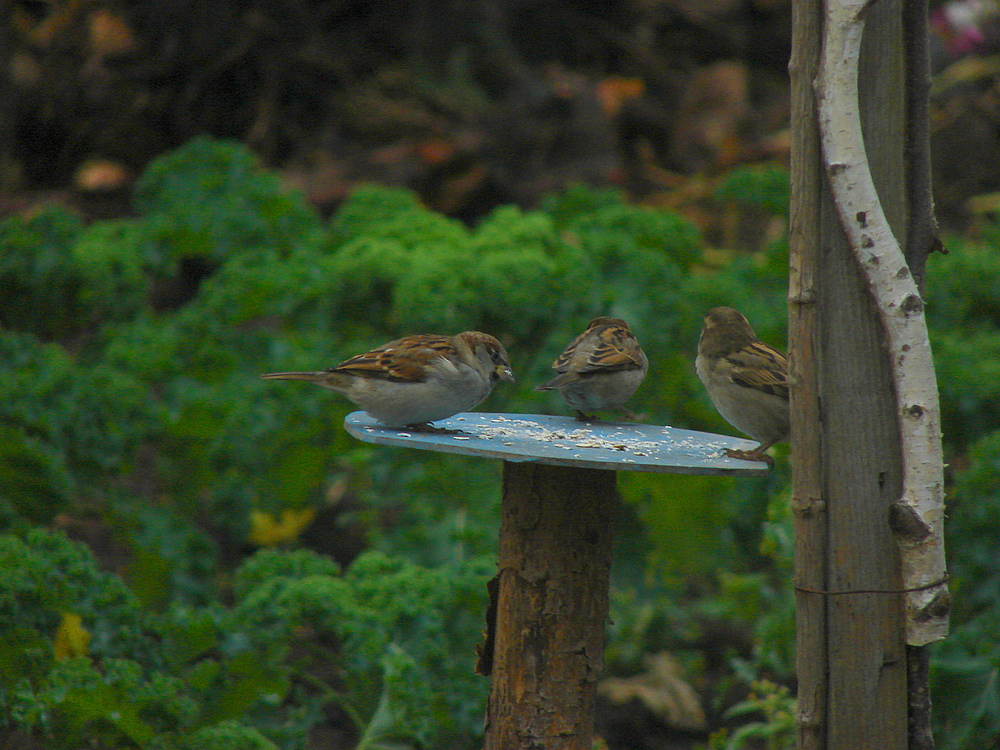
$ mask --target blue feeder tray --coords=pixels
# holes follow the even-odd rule
[[[569,417],[526,414],[462,413],[434,423],[434,427],[449,433],[409,431],[381,425],[365,412],[357,411],[346,416],[345,428],[351,435],[365,442],[499,459],[511,462],[531,462],[585,468],[690,474],[757,476],[767,474],[767,463],[733,458],[726,455],[725,449],[752,450],[758,443],[739,438],[662,426],[613,422],[581,422]]]

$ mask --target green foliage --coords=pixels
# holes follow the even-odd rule
[[[998,605],[996,593],[1000,588],[1000,571],[996,564],[996,550],[1000,548],[1000,433],[992,432],[973,445],[969,452],[969,465],[956,476],[954,496],[949,500],[949,514],[952,520],[947,529],[950,536],[951,563],[956,579],[956,597],[959,614],[973,615]]]
[[[86,738],[99,739],[108,746],[193,747],[210,738],[226,747],[302,747],[310,727],[323,720],[322,705],[333,703],[351,715],[370,748],[386,737],[431,748],[478,735],[486,682],[471,672],[472,653],[454,649],[455,642],[472,643],[480,630],[489,566],[482,562],[433,571],[374,552],[361,556],[343,576],[336,564],[307,550],[259,552],[235,572],[233,609],[174,607],[160,616],[149,615],[117,576],[100,572],[86,548],[59,535],[32,529],[23,539],[10,535],[0,538],[0,700],[4,724],[34,731],[56,748],[74,747]],[[86,638],[76,654],[60,654],[58,630],[67,613],[78,615]],[[287,708],[284,700],[293,689],[305,711]]]
[[[486,681],[471,674],[485,603],[483,584],[494,566],[501,480],[499,467],[472,459],[359,445],[339,427],[351,404],[309,384],[261,381],[264,371],[320,369],[403,334],[481,329],[499,336],[511,353],[518,383],[501,385],[481,408],[493,411],[570,413],[557,396],[533,392],[562,348],[595,315],[614,314],[628,319],[651,359],[650,374],[629,405],[651,422],[730,433],[692,371],[704,311],[723,303],[745,312],[764,341],[785,348],[787,239],[745,253],[720,247],[706,260],[696,227],[674,212],[630,205],[620,192],[575,186],[530,210],[501,206],[472,228],[428,210],[406,189],[360,186],[326,222],[237,144],[199,138],[151,164],[135,189],[135,218],[85,225],[69,211],[55,207],[0,222],[0,531],[0,704],[3,726],[49,747],[308,748],[315,727],[336,721],[363,748],[474,747],[480,732]],[[733,731],[712,741],[728,747],[785,742],[794,647],[788,466],[779,452],[778,468],[763,480],[624,474],[619,484],[625,507],[607,658],[611,671],[635,671],[648,651],[671,650],[695,680],[729,696],[754,694],[727,714]],[[1000,735],[995,643],[1000,446],[992,432],[1000,416],[1000,263],[994,234],[986,230],[983,244],[960,243],[928,264],[928,317],[940,378],[946,445],[957,469],[948,518],[955,598],[955,636],[938,647],[933,669],[936,714],[944,748],[987,747]],[[730,210],[787,218],[787,174],[778,168],[751,168],[726,175],[713,196]],[[301,534],[251,536],[252,521],[289,513],[314,522]],[[55,524],[80,531],[121,578],[104,571],[82,546],[38,527]],[[334,550],[350,529],[369,549],[332,560],[301,545]],[[283,547],[251,553],[256,543]]]
[[[790,198],[789,175],[785,169],[776,165],[765,165],[757,167],[747,167],[735,169],[726,175],[715,190],[715,198],[724,201],[731,201],[745,205],[760,207],[772,215],[787,216]]]
[[[709,746],[710,750],[741,750],[745,748],[764,748],[768,750],[793,750],[796,745],[797,724],[795,699],[790,694],[788,687],[765,680],[755,680],[751,685],[751,692],[746,699],[726,710],[726,717],[730,719],[744,717],[762,716],[763,720],[750,721],[731,732],[721,730],[712,736]]]
[[[996,365],[1000,344],[997,324],[1000,319],[1000,267],[996,229],[987,227],[985,245],[952,240],[949,255],[932,257],[927,268],[927,315],[938,374],[946,450],[959,459],[949,500],[946,532],[954,607],[951,636],[935,646],[932,667],[933,706],[939,746],[945,750],[990,747],[1000,741],[1000,656],[993,634],[1000,619],[999,583],[996,562],[1000,549],[1000,495],[997,490],[1000,473],[1000,435],[994,431],[1000,414],[1000,395]]]
[[[933,706],[939,746],[945,750],[994,746],[1000,739],[1000,653],[992,636],[1000,619],[1000,602],[996,596],[1000,583],[995,562],[1000,551],[1000,497],[996,490],[1000,473],[1000,436],[993,431],[1000,418],[1000,369],[1000,334],[996,333],[1000,315],[1000,265],[994,233],[992,246],[955,242],[946,256],[932,258],[927,270],[927,314],[938,375],[946,449],[953,455],[967,454],[966,468],[956,474],[954,492],[949,501],[947,537],[955,609],[952,618],[952,636],[936,647],[932,668]]]
[[[156,404],[151,403],[146,387],[128,373],[101,363],[88,367],[79,367],[64,348],[56,344],[42,344],[34,336],[0,329],[0,419],[7,428],[15,428],[20,435],[3,448],[9,459],[0,463],[0,493],[17,507],[26,508],[15,498],[33,483],[42,487],[43,507],[54,509],[69,492],[88,494],[88,489],[103,485],[102,478],[109,473],[127,471],[134,451],[140,443],[158,432],[162,413]],[[30,476],[23,472],[24,465],[39,465],[40,475]]]
[[[311,684],[323,684],[326,692],[354,719],[362,739],[359,747],[377,747],[385,737],[423,747],[440,747],[481,733],[480,707],[485,696],[486,682],[471,672],[472,651],[456,651],[454,643],[471,643],[479,633],[489,570],[486,561],[433,571],[374,551],[360,556],[342,577],[334,564],[307,551],[285,552],[264,551],[249,559],[237,572],[234,587],[237,597],[228,632],[241,635],[263,652],[281,649],[294,634],[303,653],[290,655],[288,664],[293,673],[311,674]],[[316,656],[324,666],[317,671]]]
[[[110,746],[149,741],[158,729],[170,729],[196,709],[192,699],[178,694],[178,679],[157,671],[161,665],[155,632],[136,599],[118,577],[98,570],[89,551],[83,545],[67,541],[62,535],[34,529],[21,538],[9,535],[0,538],[0,700],[4,725],[35,731],[52,740],[51,747],[75,747],[86,737],[100,738]],[[75,650],[87,653],[60,653],[58,630],[70,614],[78,617],[86,636]]]
[[[132,551],[131,561],[124,573],[130,587],[146,609],[160,611],[171,605],[207,605],[216,596],[214,576],[218,573],[218,549],[213,539],[187,517],[127,501],[123,499],[112,510],[111,515],[122,539]]]
[[[134,191],[134,204],[147,226],[146,238],[153,252],[165,258],[199,257],[218,262],[255,248],[266,247],[287,251],[318,227],[317,216],[299,197],[283,191],[276,176],[263,170],[253,155],[237,142],[225,142],[198,136],[180,148],[153,161],[136,184]]]
[[[46,340],[76,335],[104,322],[127,319],[143,308],[153,280],[161,271],[154,259],[143,254],[140,239],[142,226],[129,220],[95,224],[84,229],[75,214],[58,206],[50,206],[27,218],[13,216],[0,222],[0,324],[33,333]]]
[[[366,188],[355,193],[332,220],[325,248],[331,253],[323,262],[327,293],[335,299],[334,317],[360,324],[371,320],[374,312],[397,331],[430,330],[454,331],[485,326],[489,322],[510,326],[510,335],[531,337],[552,315],[552,310],[536,305],[539,295],[555,300],[585,294],[590,281],[580,269],[579,254],[559,241],[551,221],[541,213],[524,214],[516,208],[500,208],[488,217],[473,234],[455,222],[424,210],[414,202],[403,205],[398,192]],[[377,224],[361,221],[362,208],[375,204],[375,217],[385,215],[375,196],[383,192],[387,204],[397,209]]]
[[[75,321],[83,315],[77,291],[82,283],[80,275],[68,260],[68,251],[81,229],[80,221],[73,213],[53,205],[28,218],[12,217],[0,221],[0,325],[35,331],[48,339],[75,328]]]
[[[144,626],[138,601],[118,577],[97,570],[90,552],[81,544],[70,542],[60,535],[33,528],[23,540],[10,534],[0,537],[0,628],[5,633],[29,629],[52,637],[64,612],[72,612],[82,617],[84,626],[91,635],[89,652],[98,657],[146,657],[152,660],[150,634]],[[17,671],[4,670],[7,679],[16,679]]]
[[[696,228],[674,213],[629,205],[619,193],[576,186],[534,211],[500,207],[473,229],[427,210],[408,191],[370,186],[357,189],[325,224],[237,144],[198,139],[151,164],[135,187],[136,218],[84,226],[69,212],[54,208],[0,224],[0,372],[0,524],[21,535],[61,514],[109,529],[105,550],[128,582],[129,605],[111,627],[68,594],[11,622],[10,659],[52,650],[53,631],[67,612],[78,613],[91,641],[86,657],[40,660],[28,692],[5,694],[9,725],[51,739],[63,731],[70,742],[90,733],[107,743],[194,748],[201,737],[242,746],[306,747],[309,728],[324,720],[331,705],[350,716],[361,747],[466,745],[480,732],[485,681],[471,675],[472,649],[481,631],[484,580],[492,570],[498,522],[500,470],[470,459],[358,446],[337,426],[352,406],[333,394],[305,385],[260,381],[262,371],[322,368],[401,334],[482,329],[500,336],[511,351],[519,383],[498,388],[484,409],[567,413],[562,402],[532,390],[566,342],[597,314],[619,314],[632,322],[654,365],[633,406],[654,419],[697,428],[724,428],[694,377],[691,362],[705,304],[735,297],[757,306],[769,336],[780,338],[782,247],[717,270],[704,267]],[[643,521],[652,557],[635,563],[679,585],[691,576],[719,592],[724,584],[705,568],[759,565],[767,485],[631,481],[622,490]],[[373,549],[345,570],[303,550],[262,552],[238,565],[247,552],[253,515],[329,511],[345,491],[360,508],[343,521],[362,525]],[[113,628],[136,634],[107,652]],[[99,696],[90,715],[79,695]],[[99,579],[92,588],[110,591],[111,579]],[[33,616],[47,624],[35,637]],[[92,559],[76,563],[97,575]]]
[[[695,475],[670,475],[666,477],[640,473],[627,473],[619,477],[623,492],[635,505],[635,510],[647,534],[656,540],[647,558],[647,564],[656,568],[662,577],[673,578],[697,575],[731,551],[719,532],[733,516],[732,499],[735,483],[732,479]]]
[[[949,499],[949,523],[946,529],[950,564],[952,594],[956,603],[953,619],[953,633],[936,647],[932,668],[933,705],[940,747],[947,750],[995,746],[1000,739],[1000,651],[995,635],[1000,616],[1000,601],[997,596],[1000,585],[1000,575],[996,563],[1000,542],[1000,432],[991,432],[970,447],[967,468],[957,473],[953,497]]]
[[[927,268],[927,317],[938,374],[946,447],[960,451],[972,441],[993,429],[1000,419],[1000,336],[997,326],[1000,321],[1000,257],[996,248],[956,242],[948,255],[933,257]]]
[[[422,209],[415,194],[403,188],[393,188],[370,185],[363,185],[354,190],[348,200],[340,206],[328,225],[328,239],[332,247],[339,247],[356,238],[369,235],[374,232],[386,239],[401,231],[405,233],[406,221],[400,222],[400,217],[409,218],[428,215]],[[436,225],[439,233],[461,233],[461,225],[441,217]]]
[[[269,740],[256,729],[244,726],[233,720],[227,720],[214,725],[200,729],[187,738],[177,746],[177,750],[201,750],[206,747],[214,750],[278,750],[278,746]]]
[[[955,627],[945,644],[938,648],[931,670],[931,687],[934,698],[933,707],[938,745],[943,750],[966,750],[972,748],[995,747],[1000,739],[1000,653],[995,637],[998,612],[995,605],[991,612],[968,623],[962,623]]]
[[[23,431],[4,423],[0,428],[0,530],[23,528],[25,524],[48,524],[66,504],[68,500],[70,480],[66,466],[25,435]]]

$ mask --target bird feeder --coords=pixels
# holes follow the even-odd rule
[[[750,450],[756,443],[732,437],[660,426],[609,422],[583,422],[560,416],[481,413],[465,413],[434,423],[439,432],[410,432],[381,425],[363,411],[347,415],[345,429],[365,442],[503,460],[502,514],[497,575],[491,582],[485,641],[479,648],[478,672],[492,677],[485,729],[484,750],[591,750],[596,682],[602,670],[618,471],[750,476],[767,474],[767,464],[728,457],[725,449]]]

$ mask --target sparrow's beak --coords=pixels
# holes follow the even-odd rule
[[[499,365],[494,369],[499,379],[512,383],[515,381],[511,368],[505,365]]]

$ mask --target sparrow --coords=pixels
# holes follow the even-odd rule
[[[773,465],[773,459],[763,453],[774,444],[788,439],[790,431],[788,365],[784,355],[758,339],[746,318],[736,310],[728,307],[715,307],[706,316],[698,347],[696,370],[717,410],[732,426],[760,441],[760,445],[751,451],[730,449],[725,452],[731,456],[748,460],[761,460]]]
[[[454,336],[432,335],[411,335],[389,342],[370,351],[353,357],[332,368],[311,372],[280,372],[261,375],[265,379],[299,380],[313,382],[343,395],[378,421],[388,426],[430,429],[427,424],[473,408],[486,398],[499,380],[515,382],[506,350],[495,337],[478,331],[465,331]]]
[[[551,365],[558,374],[547,382],[536,387],[536,391],[558,390],[566,403],[576,411],[576,419],[583,421],[591,421],[597,418],[586,413],[604,409],[623,409],[624,402],[632,396],[644,379],[648,369],[648,360],[625,320],[611,317],[598,317],[591,321],[585,331],[575,338]]]

